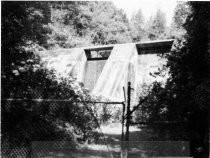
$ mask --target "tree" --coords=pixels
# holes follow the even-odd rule
[[[176,7],[174,12],[173,21],[171,25],[171,29],[170,34],[171,34],[171,38],[181,38],[186,32],[185,27],[184,29],[184,25],[186,21],[187,17],[190,13],[190,7],[188,3],[184,2],[178,2],[177,6]]]
[[[51,32],[49,35],[49,38],[46,47],[48,49],[55,49],[60,47],[65,48],[71,48],[77,46],[86,46],[91,44],[90,42],[90,38],[87,34],[89,33],[91,16],[90,12],[88,10],[88,2],[82,2],[70,1],[64,2],[51,2],[51,18],[52,22],[49,25]]]
[[[129,29],[129,25],[128,20],[123,10],[120,10],[115,7],[112,2],[97,2],[99,3],[95,3],[93,11],[93,18],[91,23],[92,29],[91,36],[93,45],[94,44],[110,44],[123,43],[131,41]]]
[[[133,14],[131,20],[130,24],[131,22],[132,34],[133,38],[132,36],[134,42],[139,41],[144,38],[146,37],[144,37],[145,35],[145,30],[144,26],[145,28],[144,24],[145,26],[144,22],[145,22],[141,9],[139,9],[136,14]]]
[[[179,140],[178,139],[190,140],[190,156],[197,157],[208,157],[209,153],[208,140],[208,111],[210,91],[209,87],[209,74],[210,60],[208,51],[209,49],[207,44],[208,40],[209,23],[208,19],[209,15],[209,3],[201,2],[189,2],[189,6],[191,7],[191,13],[187,17],[185,24],[183,25],[186,30],[184,38],[175,40],[171,53],[167,56],[168,62],[166,66],[169,68],[170,77],[167,82],[165,88],[161,87],[156,84],[150,94],[151,100],[150,98],[145,106],[146,106],[153,111],[149,113],[148,119],[152,121],[156,120],[183,122],[179,124],[180,130],[175,130],[173,125],[168,129],[171,133],[171,139]],[[156,126],[160,130],[164,129],[160,126]],[[178,131],[175,133],[172,131]]]
[[[28,67],[32,65],[33,62],[31,54],[25,51],[24,47],[31,48],[38,48],[46,43],[47,37],[46,35],[48,31],[46,26],[50,20],[48,5],[48,3],[38,2],[7,2],[3,1],[2,4],[2,47],[1,45],[2,51],[2,66],[2,82],[4,85],[9,82],[14,80],[13,78],[21,71],[26,71]]]
[[[57,47],[69,48],[74,47],[87,46],[97,44],[104,44],[125,43],[131,41],[129,26],[129,22],[123,10],[118,9],[114,6],[112,2],[58,2],[60,3],[54,2],[52,6],[52,24],[49,25],[52,33],[49,36],[48,45],[47,49],[53,49]]]
[[[177,98],[175,99],[178,103],[183,109],[183,116],[187,118],[190,122],[191,137],[193,149],[191,154],[196,156],[197,154],[205,154],[208,150],[207,142],[208,140],[204,137],[208,135],[208,130],[206,125],[208,124],[208,117],[209,91],[209,68],[210,64],[209,57],[207,41],[208,41],[208,29],[209,25],[208,21],[209,13],[209,3],[201,2],[189,2],[192,12],[187,18],[186,22],[184,26],[187,32],[184,43],[183,41],[179,42],[176,48],[169,57],[169,65],[171,69],[172,81],[176,85],[175,88],[182,92],[177,94]],[[201,153],[196,149],[200,146],[203,150]]]
[[[149,21],[148,22],[148,29],[147,27],[148,34],[148,38],[152,40],[159,39],[163,39],[165,37],[166,27],[166,17],[165,13],[163,13],[159,8],[156,13],[154,17],[151,17]]]
[[[78,84],[74,80],[62,78],[58,80],[55,76],[55,72],[47,70],[40,62],[39,58],[35,52],[40,49],[44,49],[47,44],[49,30],[48,25],[51,21],[50,3],[46,2],[10,2],[2,1],[2,58],[1,90],[2,104],[2,143],[8,141],[10,145],[10,149],[20,146],[25,145],[29,148],[31,141],[56,140],[69,140],[73,142],[75,138],[75,135],[81,135],[83,139],[91,138],[89,136],[94,128],[96,128],[96,123],[90,109],[85,103],[78,103],[78,101],[91,99],[86,90],[84,89]],[[66,103],[53,101],[55,99],[65,99],[70,101]],[[36,99],[52,99],[51,102],[40,101],[36,101]]]

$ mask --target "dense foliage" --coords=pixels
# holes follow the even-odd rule
[[[174,11],[173,21],[171,25],[170,32],[171,39],[172,38],[182,38],[182,35],[183,37],[185,33],[186,35],[186,28],[185,30],[184,25],[186,21],[189,14],[191,14],[191,9],[189,8],[191,8],[187,2],[179,1],[181,2],[178,2],[176,7]]]
[[[170,38],[168,30],[166,26],[166,21],[165,14],[159,10],[157,12],[149,21],[145,21],[140,9],[137,13],[134,13],[132,18],[129,20],[123,10],[116,8],[112,2],[100,2],[94,1],[90,2],[84,1],[63,1],[61,2],[50,2],[46,9],[50,10],[50,18],[51,22],[47,26],[46,28],[49,33],[47,35],[47,42],[42,44],[43,47],[47,49],[54,49],[60,47],[66,48],[86,46],[94,45],[113,44],[119,43],[138,42],[142,40],[153,40],[157,39]]]
[[[58,80],[55,76],[54,71],[47,70],[40,62],[40,58],[34,54],[36,50],[42,49],[48,45],[49,35],[53,32],[48,28],[51,21],[50,3],[46,2],[8,2],[2,1],[2,44],[1,48],[2,52],[1,80],[2,114],[2,136],[3,144],[9,141],[10,149],[22,145],[27,145],[33,141],[56,140],[71,140],[72,143],[78,138],[85,140],[91,137],[93,129],[95,129],[97,125],[92,114],[92,110],[88,107],[86,103],[81,103],[82,100],[89,100],[92,98],[88,95],[87,91],[78,84],[74,80],[61,78]],[[64,102],[58,101],[64,99],[69,101]],[[41,99],[48,99],[46,101]]]
[[[209,75],[210,59],[208,50],[209,50],[208,40],[209,18],[209,4],[204,2],[189,2],[190,11],[185,22],[185,16],[180,20],[175,18],[177,25],[183,24],[182,28],[186,29],[186,34],[181,39],[177,39],[174,43],[171,53],[167,56],[168,62],[166,66],[169,67],[171,76],[168,80],[164,89],[159,83],[155,83],[153,89],[149,94],[149,98],[146,103],[142,105],[143,111],[145,111],[143,119],[150,122],[163,121],[177,122],[179,127],[177,131],[175,125],[167,125],[167,131],[171,134],[170,139],[176,140],[180,139],[189,140],[191,141],[190,148],[191,156],[198,157],[204,156],[208,157],[208,111],[210,91]],[[157,124],[153,126],[161,131],[158,132],[163,133],[164,129],[162,125],[157,126]],[[178,13],[176,12],[176,18]]]
[[[124,12],[118,9],[114,6],[112,2],[94,2],[61,2],[56,5],[52,5],[52,24],[50,24],[52,31],[50,42],[52,48],[57,46],[61,47],[65,47],[86,46],[96,44],[106,44],[123,43],[131,41],[129,31],[129,27],[128,20]]]
[[[132,16],[131,21],[131,32],[133,41],[137,41],[137,42],[145,38],[146,38],[145,25],[145,20],[142,13],[141,9],[140,8],[137,12],[138,13],[134,13]]]
[[[148,25],[150,25],[147,27],[149,27],[147,31],[148,33],[148,38],[152,40],[157,39],[165,39],[166,37],[166,15],[160,10],[158,10],[154,17],[151,17],[150,21]]]

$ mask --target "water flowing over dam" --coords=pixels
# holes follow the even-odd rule
[[[97,46],[81,48],[63,49],[51,50],[46,52],[42,59],[46,63],[46,67],[50,69],[55,69],[57,73],[64,77],[69,77],[76,78],[77,82],[83,83],[84,87],[90,91],[92,95],[99,96],[109,99],[113,101],[124,101],[124,96],[123,87],[127,88],[127,84],[130,80],[134,89],[133,96],[135,97],[137,93],[141,92],[144,85],[149,86],[155,81],[164,83],[169,76],[167,69],[164,69],[164,65],[165,65],[167,61],[162,54],[169,53],[173,42],[173,40],[164,40],[162,41],[158,41],[139,43],[116,44],[114,45]],[[165,70],[161,75],[159,70]]]

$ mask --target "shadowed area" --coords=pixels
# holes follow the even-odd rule
[[[189,156],[189,142],[185,141],[159,141],[161,140],[155,141],[154,138],[154,134],[151,130],[144,128],[142,129],[132,126],[130,132],[130,142],[121,141],[121,128],[120,130],[121,125],[117,123],[106,125],[101,125],[101,129],[104,134],[102,138],[94,144],[90,144],[86,143],[78,146],[78,147],[73,149],[69,143],[70,142],[33,142],[33,156],[36,157],[38,156],[43,157],[60,157],[65,158],[69,157],[74,158],[81,158],[85,157],[90,158],[95,158],[95,157],[99,158],[112,157],[116,158],[123,157],[127,158],[148,157],[185,157]],[[43,152],[42,149],[46,149]]]

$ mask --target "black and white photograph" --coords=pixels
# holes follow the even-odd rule
[[[210,158],[210,137],[209,139],[210,129],[210,35],[210,1],[144,0],[113,0],[103,1],[99,0],[91,1],[78,0],[72,1],[10,1],[2,0],[0,5],[1,13],[1,126],[1,146],[0,153],[2,158],[179,158]]]

